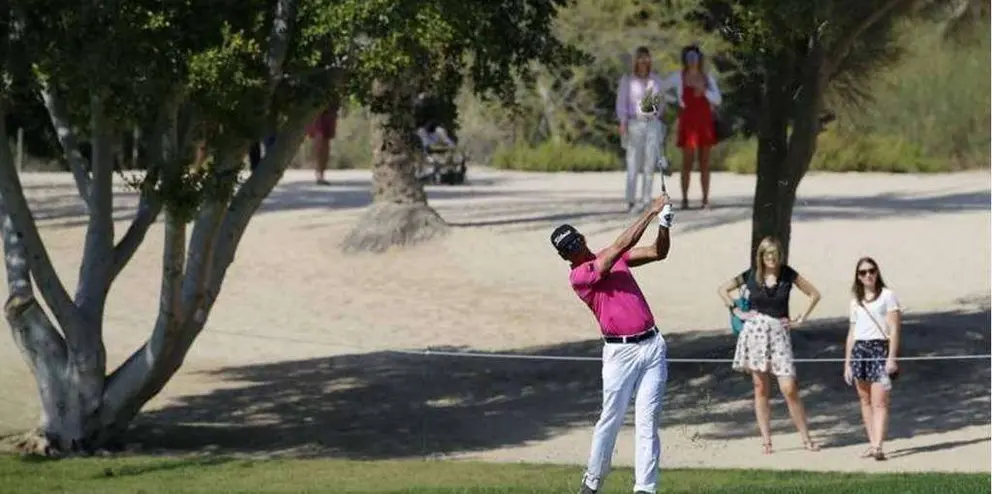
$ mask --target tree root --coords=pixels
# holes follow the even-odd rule
[[[357,225],[343,240],[341,247],[345,252],[368,252],[381,253],[392,247],[411,246],[446,235],[450,229],[447,224],[429,205],[422,203],[407,204],[379,203],[371,206],[360,218]]]
[[[38,456],[54,458],[65,456],[68,451],[63,450],[57,443],[40,429],[33,429],[20,436],[14,443],[14,450],[18,453],[25,456]]]

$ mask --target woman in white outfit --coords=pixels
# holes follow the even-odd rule
[[[641,102],[647,96],[658,93],[664,94],[673,88],[656,73],[652,71],[652,62],[649,50],[642,46],[635,49],[632,73],[623,75],[619,80],[616,103],[616,116],[619,122],[619,131],[622,139],[626,144],[626,202],[629,211],[640,209],[647,205],[653,196],[652,192],[653,174],[660,157],[661,147],[666,131],[660,119],[664,103],[654,111],[646,113],[641,108]],[[637,192],[638,174],[643,174],[639,198]]]
[[[901,325],[901,308],[895,294],[887,288],[876,262],[871,257],[863,257],[857,261],[852,291],[853,297],[850,307],[850,325],[845,347],[844,379],[849,384],[855,384],[859,398],[863,420],[870,446],[863,456],[881,460],[886,460],[882,447],[888,423],[889,392],[892,380],[898,375],[897,356]]]

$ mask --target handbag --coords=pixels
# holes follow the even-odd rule
[[[885,329],[875,318],[867,308],[864,304],[863,301],[859,300],[859,304],[863,311],[863,312],[867,314],[869,318],[873,323],[885,337],[888,341],[890,337],[889,334]],[[889,374],[890,380],[895,380],[899,377],[900,371],[898,368],[895,373]]]
[[[733,334],[738,335],[743,328],[745,321],[743,320],[734,313],[733,309],[736,308],[742,312],[746,312],[750,310],[750,305],[746,286],[742,285],[739,289],[740,297],[733,299],[734,307],[730,309],[730,326]]]
[[[734,132],[730,120],[723,116],[721,111],[714,109],[712,113],[712,117],[714,128],[714,135],[717,142],[721,142],[733,136]]]

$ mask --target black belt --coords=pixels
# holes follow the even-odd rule
[[[650,329],[634,335],[624,336],[604,336],[604,341],[607,343],[635,343],[646,340],[653,337],[658,334],[658,330],[655,326]]]

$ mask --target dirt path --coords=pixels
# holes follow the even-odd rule
[[[451,346],[483,351],[514,351],[597,356],[593,319],[568,288],[566,267],[551,250],[546,236],[557,223],[567,220],[587,233],[592,244],[606,244],[630,221],[621,210],[623,177],[619,174],[536,175],[472,169],[470,186],[430,188],[431,203],[456,227],[449,237],[426,246],[379,255],[339,255],[337,244],[369,200],[367,171],[331,173],[332,187],[315,187],[308,172],[289,172],[250,226],[209,324],[182,371],[148,409],[138,426],[148,448],[211,448],[236,451],[377,458],[419,456],[583,463],[599,400],[597,363],[448,358],[395,355],[385,350]],[[839,357],[854,259],[873,254],[907,310],[905,354],[988,353],[990,342],[990,177],[988,171],[937,176],[853,174],[814,174],[803,180],[794,224],[791,263],[824,293],[811,325],[796,336],[796,353],[806,357]],[[989,362],[910,363],[895,395],[890,462],[877,463],[857,458],[864,445],[854,393],[841,382],[839,364],[801,364],[800,375],[816,434],[831,447],[815,454],[801,451],[781,401],[775,404],[777,455],[762,456],[750,409],[748,380],[729,371],[729,364],[672,364],[664,433],[665,465],[853,470],[990,470]],[[715,286],[747,266],[752,177],[717,174],[713,179],[714,210],[677,212],[673,252],[667,262],[641,269],[637,276],[670,343],[671,357],[730,357],[733,344]],[[158,225],[114,287],[107,313],[107,343],[110,365],[116,365],[148,335],[157,305],[162,226]],[[85,224],[68,174],[32,175],[23,178],[51,254],[68,286],[74,285]],[[0,434],[31,427],[37,414],[37,398],[28,373],[5,329],[0,339]],[[632,439],[628,428],[618,442],[617,463],[631,464]],[[116,205],[122,232],[134,208],[134,195],[125,195]]]

